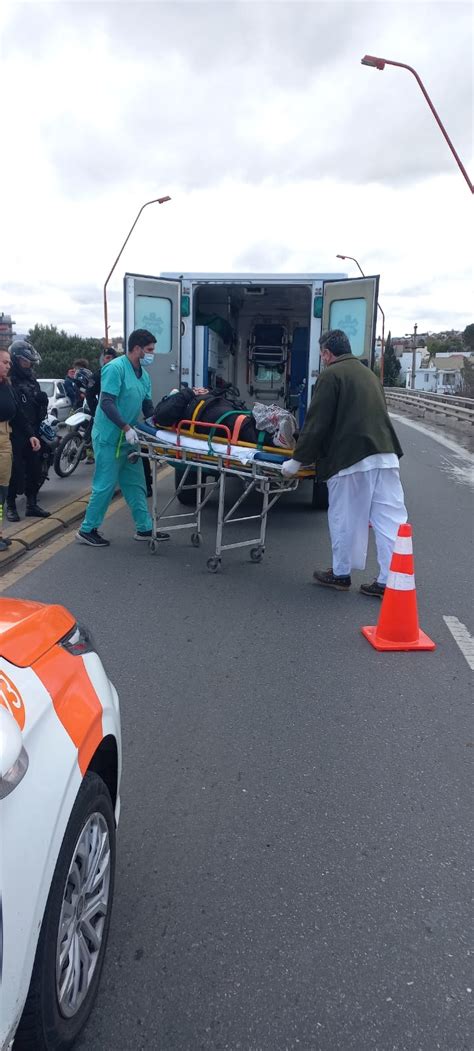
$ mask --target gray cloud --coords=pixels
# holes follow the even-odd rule
[[[408,23],[411,39],[404,46],[409,57],[416,40],[425,81],[460,153],[469,155],[471,98],[469,5],[465,4],[289,3],[220,3],[133,3],[53,5],[49,6],[21,5],[7,32],[6,49],[32,47],[34,56],[45,63],[70,30],[80,42],[105,32],[111,56],[118,61],[116,83],[101,84],[99,69],[72,63],[68,81],[58,86],[58,113],[43,115],[43,136],[61,188],[70,197],[105,191],[126,181],[132,185],[147,172],[159,185],[170,183],[182,189],[213,186],[229,175],[255,185],[266,179],[296,181],[328,177],[353,183],[376,182],[403,186],[433,174],[451,171],[454,161],[413,78],[408,72],[387,68],[383,73],[359,67],[363,50],[376,51],[390,26],[398,42]],[[68,105],[69,87],[84,77],[97,86],[97,122],[83,109]],[[277,125],[267,126],[272,107],[281,96],[280,111],[272,116]],[[279,142],[279,123],[287,132]]]

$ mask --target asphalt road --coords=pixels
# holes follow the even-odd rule
[[[205,518],[205,547],[193,550],[187,533],[179,533],[152,558],[146,545],[134,543],[126,509],[112,515],[104,531],[114,543],[104,552],[72,544],[10,589],[14,595],[68,604],[90,626],[122,701],[124,764],[115,905],[107,962],[95,1011],[79,1045],[80,1051],[192,1051],[196,1049],[340,1051],[464,1051],[473,1046],[466,1011],[471,990],[469,882],[470,779],[468,770],[473,744],[469,666],[442,619],[456,615],[472,631],[472,492],[467,483],[465,459],[403,423],[396,424],[406,453],[401,466],[414,537],[420,624],[438,645],[435,653],[379,654],[362,637],[359,626],[375,622],[380,605],[356,593],[335,593],[311,585],[312,569],[330,565],[326,516],[309,510],[304,488],[272,514],[264,563],[252,565],[245,550],[228,553],[221,575],[210,575],[204,565],[212,547],[212,512]],[[373,553],[366,574],[354,574],[355,584],[375,576]]]

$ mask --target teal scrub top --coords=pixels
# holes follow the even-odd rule
[[[142,404],[145,399],[151,399],[152,394],[150,377],[142,366],[141,376],[137,375],[129,358],[125,355],[110,362],[101,371],[101,393],[108,393],[115,396],[117,409],[124,421],[133,427],[142,415]],[[117,443],[122,432],[119,427],[108,418],[102,409],[99,402],[95,415],[93,432],[95,436],[106,442]]]

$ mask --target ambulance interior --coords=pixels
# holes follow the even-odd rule
[[[278,404],[296,413],[302,387],[308,375],[309,336],[312,304],[312,287],[301,285],[238,285],[233,284],[203,284],[196,291],[194,301],[196,335],[207,328],[207,337],[203,344],[207,359],[204,363],[203,376],[204,384],[210,386],[229,383],[238,388],[241,396],[250,408],[256,401]]]

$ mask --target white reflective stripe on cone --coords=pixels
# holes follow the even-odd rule
[[[388,576],[386,587],[395,590],[406,591],[415,590],[415,579],[414,574],[408,574],[397,572],[390,570]]]
[[[403,537],[397,536],[396,541],[395,539],[394,553],[410,555],[413,554],[413,545],[411,537]]]

